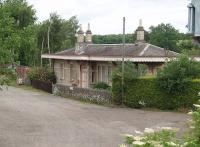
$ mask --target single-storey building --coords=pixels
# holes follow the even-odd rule
[[[123,44],[92,44],[92,33],[90,29],[90,25],[88,25],[88,30],[86,31],[86,35],[85,37],[81,26],[77,33],[77,42],[75,47],[71,49],[66,50],[53,54],[43,54],[42,57],[44,59],[52,59],[53,63],[53,67],[57,78],[57,83],[66,85],[70,86],[75,85],[82,88],[90,88],[94,84],[100,82],[104,82],[111,85],[111,80],[110,78],[114,69],[118,63],[122,61],[122,54]],[[136,64],[146,64],[148,68],[149,74],[155,74],[157,69],[162,66],[169,59],[178,57],[178,53],[161,48],[145,42],[144,35],[145,31],[141,23],[136,31],[137,39],[136,43],[130,44],[125,44],[125,61],[130,61]]]

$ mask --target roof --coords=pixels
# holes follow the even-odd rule
[[[116,57],[122,56],[122,51],[123,45],[121,44],[87,44],[84,49],[84,50],[81,54],[77,54],[75,51],[75,48],[71,49],[56,53],[55,55],[60,55],[69,56],[73,55],[74,56],[82,56],[80,55],[89,56],[111,56],[113,57],[118,56]],[[165,56],[171,57],[175,57],[179,54],[178,53],[171,51],[166,51],[165,49],[146,43],[139,43],[137,44],[126,44],[125,47],[125,56],[130,57],[167,57]]]
[[[71,57],[96,57],[101,58],[99,57],[108,58],[121,58],[122,54],[122,50],[123,46],[122,44],[86,44],[83,49],[82,52],[78,52],[80,53],[75,52],[75,48],[70,49],[60,52],[53,54],[47,54],[42,56],[43,58],[59,57],[63,59],[64,56],[66,60],[67,58],[72,59]],[[171,51],[167,51],[164,49],[157,46],[152,45],[147,43],[138,43],[136,44],[126,44],[125,47],[125,57],[128,58],[170,58],[177,57],[179,54],[175,52]]]

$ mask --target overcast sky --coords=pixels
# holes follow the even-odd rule
[[[33,5],[37,12],[38,22],[49,18],[49,14],[53,12],[57,12],[61,17],[67,19],[75,15],[78,17],[80,24],[82,24],[84,30],[86,30],[88,21],[90,23],[93,34],[117,34],[122,33],[122,17],[125,16],[126,18],[126,33],[133,33],[136,29],[139,23],[139,19],[143,19],[143,25],[147,31],[151,25],[156,25],[160,23],[170,23],[182,32],[186,32],[187,18],[188,11],[187,10],[187,4],[190,2],[187,0],[28,0],[29,4]]]

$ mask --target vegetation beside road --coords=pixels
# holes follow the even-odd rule
[[[200,91],[200,81],[197,79],[200,78],[200,63],[192,60],[185,56],[181,56],[181,57],[175,60],[169,62],[165,65],[163,69],[160,70],[155,78],[144,78],[138,75],[138,73],[133,70],[132,65],[126,64],[126,68],[131,70],[125,70],[124,89],[124,97],[122,97],[122,75],[120,70],[114,73],[113,78],[112,90],[113,96],[113,102],[116,104],[123,104],[130,107],[137,108],[144,108],[146,107],[172,110],[185,109],[192,107],[192,104],[196,102],[197,100],[196,94]]]

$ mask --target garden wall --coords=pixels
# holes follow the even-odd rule
[[[187,88],[183,93],[175,94],[169,94],[165,91],[164,90],[159,88],[156,83],[156,79],[150,78],[146,78],[148,79],[137,79],[129,81],[125,81],[125,89],[124,87],[125,94],[123,100],[121,97],[121,80],[119,79],[113,79],[113,86],[112,88],[113,100],[116,104],[120,104],[122,103],[130,107],[136,108],[147,107],[152,108],[167,109],[174,110],[172,109],[187,108],[191,108],[194,103],[199,99],[198,94],[200,91],[200,81],[198,80],[194,80],[190,82],[188,82]]]
[[[111,94],[110,93],[110,92],[103,90],[87,89],[75,87],[72,87],[60,84],[57,84],[53,85],[53,92],[55,95],[59,95],[65,97],[76,98],[84,100],[88,101],[87,100],[99,103],[110,103],[112,98]]]

